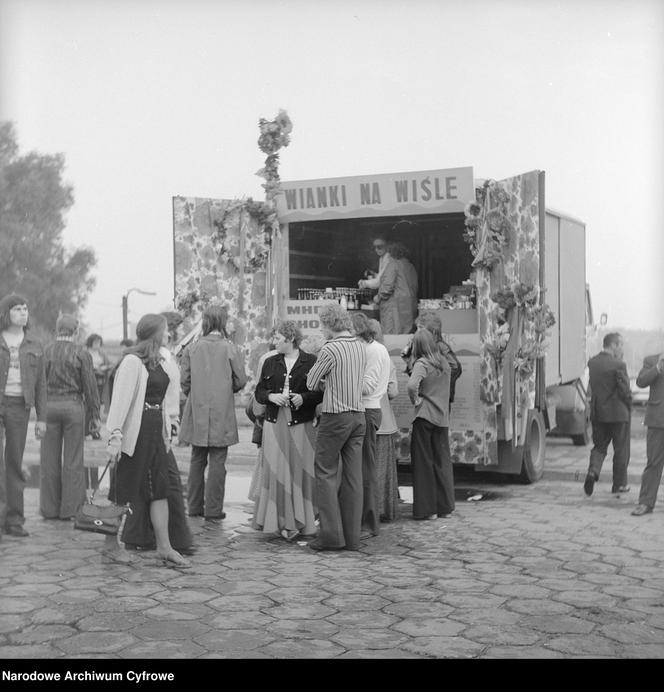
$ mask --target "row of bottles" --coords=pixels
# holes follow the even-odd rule
[[[323,290],[316,288],[301,288],[297,289],[297,300],[335,300],[344,308],[350,310],[360,309],[363,302],[370,302],[370,297],[367,291],[356,288],[344,287],[329,287]]]

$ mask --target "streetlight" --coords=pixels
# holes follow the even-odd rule
[[[123,329],[123,340],[127,340],[128,336],[128,297],[132,292],[136,292],[143,295],[150,295],[154,296],[157,293],[142,290],[137,288],[130,288],[127,292],[122,298],[122,307]]]

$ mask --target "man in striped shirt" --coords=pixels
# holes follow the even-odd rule
[[[366,363],[364,346],[351,332],[351,320],[347,311],[334,302],[321,308],[319,315],[323,336],[327,339],[307,377],[307,388],[312,391],[323,389],[322,413],[317,436],[315,457],[316,497],[319,512],[320,536],[308,545],[316,550],[359,550],[363,500],[362,469],[362,448],[365,431],[365,418],[362,400],[362,386]]]

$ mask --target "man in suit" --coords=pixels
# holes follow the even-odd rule
[[[630,386],[626,366],[623,360],[623,339],[619,333],[614,332],[606,334],[603,340],[603,350],[588,361],[590,383],[592,435],[593,441],[588,472],[584,484],[585,494],[589,496],[593,494],[594,484],[598,481],[603,462],[606,457],[609,443],[613,443],[613,493],[627,492],[627,469],[630,453],[630,425],[631,399]]]
[[[660,354],[646,357],[642,368],[636,380],[637,385],[642,388],[650,387],[649,396],[644,422],[647,427],[646,449],[647,455],[647,463],[643,473],[639,497],[639,503],[631,514],[635,516],[641,516],[653,511],[664,466],[664,352]]]

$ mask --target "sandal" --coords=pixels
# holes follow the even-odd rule
[[[185,558],[176,551],[172,550],[165,555],[159,554],[159,558],[161,559],[163,566],[177,568],[191,568],[191,563]]]

